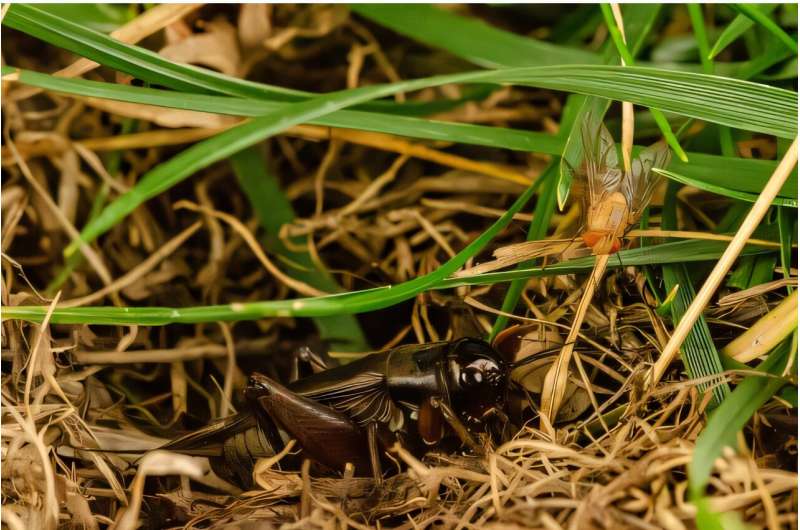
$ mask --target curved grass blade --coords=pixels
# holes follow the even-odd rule
[[[653,68],[589,65],[558,67],[529,67],[453,74],[361,88],[354,90],[375,90],[375,94],[363,100],[367,101],[402,91],[410,91],[452,83],[490,83],[513,84],[571,92],[613,100],[624,101],[741,129],[773,135],[784,138],[792,138],[796,135],[797,93],[767,85],[717,76],[684,72],[676,72]]]
[[[387,133],[410,137],[463,143],[557,155],[566,149],[564,137],[537,132],[394,116],[389,120],[382,114],[344,109],[309,121],[314,124]],[[2,65],[2,74],[21,83],[67,94],[154,105],[175,108],[240,116],[256,116],[282,108],[285,104],[270,101],[195,94],[184,94],[171,91],[105,83],[79,79],[65,79]],[[723,184],[727,188],[755,193],[760,191],[776,164],[772,161],[738,158],[731,155],[722,156],[691,152],[692,164],[686,164],[674,159],[670,166],[671,170],[691,178]],[[797,198],[796,171],[782,191],[782,197]],[[641,148],[634,147],[634,155]]]
[[[701,498],[716,459],[721,453],[724,447],[735,447],[737,434],[751,418],[754,413],[789,381],[780,377],[788,359],[792,358],[791,351],[796,348],[796,332],[793,338],[788,339],[774,349],[767,359],[756,368],[766,375],[746,377],[711,415],[705,427],[698,437],[688,469],[690,492],[693,498]]]
[[[462,16],[428,4],[351,4],[350,10],[375,22],[428,45],[446,50],[481,67],[494,68],[517,66],[578,64],[598,64],[602,62],[600,56],[590,52],[540,41],[495,28],[477,19]]]
[[[96,307],[56,308],[51,317],[51,323],[124,325],[128,324],[153,325],[250,320],[272,317],[317,317],[348,313],[359,313],[385,308],[411,298],[421,292],[433,289],[446,289],[470,285],[487,285],[524,278],[566,274],[584,273],[593,269],[595,257],[589,256],[544,267],[490,273],[469,277],[448,278],[471,257],[478,253],[495,234],[499,232],[534,194],[531,186],[498,221],[457,255],[432,273],[400,284],[320,297],[185,308],[145,307]],[[727,246],[727,242],[690,240],[673,242],[655,246],[621,251],[609,263],[609,268],[677,263],[712,261],[719,259]],[[48,310],[48,306],[6,306],[1,316],[3,320],[14,319],[41,322]],[[742,252],[743,256],[773,251],[749,245]]]
[[[615,21],[609,4],[601,4],[601,9],[609,32],[620,56],[623,59],[626,66],[634,66],[634,61],[633,56],[628,49],[622,34]],[[650,108],[649,110],[667,142],[681,161],[689,162],[686,154],[672,130],[667,119],[661,111],[657,109]]]
[[[391,120],[381,113],[345,109],[308,121],[312,124],[390,134],[438,141],[457,142],[523,151],[531,151],[552,154],[560,153],[563,143],[561,139],[550,134],[540,132],[453,122],[446,122],[392,114]],[[261,115],[283,108],[286,104],[274,101],[199,94],[183,93],[167,90],[138,87],[79,79],[67,79],[2,65],[2,73],[5,79],[65,94],[106,99],[181,109],[229,115],[252,117]]]
[[[364,312],[388,307],[411,298],[424,291],[433,287],[464,265],[468,259],[476,254],[501,230],[510,223],[514,216],[532,197],[534,189],[531,185],[506,212],[485,231],[455,256],[430,273],[397,285],[354,292],[330,295],[322,297],[248,303],[180,309],[162,308],[123,308],[91,307],[68,309],[56,309],[53,316],[68,321],[75,318],[88,319],[97,324],[116,324],[122,319],[146,322],[150,325],[160,325],[176,322],[202,321],[207,322],[226,320],[247,320],[273,316],[304,316],[315,317]],[[11,311],[9,307],[2,313],[2,318],[24,318],[34,315],[41,308],[25,308],[20,306]]]
[[[267,167],[267,162],[256,147],[250,147],[231,156],[230,161],[243,191],[249,200],[265,232],[264,245],[271,252],[284,257],[290,262],[297,264],[297,267],[283,267],[290,276],[326,292],[337,292],[342,290],[326,269],[319,268],[308,252],[299,252],[286,247],[278,235],[282,225],[293,222],[295,214],[291,204],[284,194],[276,177]],[[338,351],[369,351],[368,345],[357,319],[352,315],[341,314],[314,318],[321,339],[329,341]],[[293,242],[298,246],[303,244],[302,238],[293,238]]]
[[[650,68],[630,67],[625,74],[615,73],[612,66],[590,65],[568,65],[564,66],[513,69],[491,72],[474,73],[465,79],[449,82],[512,83],[568,91],[625,101],[744,129],[789,138],[796,136],[796,120],[790,118],[796,114],[797,94],[789,91],[727,78]],[[175,64],[148,50],[122,44],[101,34],[51,15],[31,5],[15,4],[7,11],[4,23],[113,68],[158,85],[167,86],[189,92],[199,91],[258,98],[296,99],[309,96],[300,92],[232,78],[201,68]]]
[[[724,30],[712,47],[707,58],[712,59],[745,32],[753,26],[753,20],[744,15],[737,15],[734,19]],[[777,8],[779,4],[760,4],[759,9],[765,14],[769,14]]]
[[[292,126],[313,120],[350,106],[397,93],[450,83],[479,82],[501,78],[507,82],[576,91],[570,80],[578,83],[587,94],[621,99],[647,105],[654,102],[665,107],[675,105],[681,90],[673,86],[674,79],[683,79],[685,89],[682,111],[687,114],[697,113],[709,119],[734,120],[738,125],[744,118],[752,117],[754,108],[765,113],[746,125],[754,130],[769,122],[777,134],[796,128],[796,123],[786,119],[786,115],[777,116],[775,108],[764,108],[767,101],[784,110],[793,106],[796,114],[797,94],[763,85],[699,74],[690,74],[632,67],[583,66],[570,73],[569,68],[537,67],[438,76],[390,84],[364,87],[333,93],[303,102],[291,103],[280,109],[234,127],[189,148],[148,172],[133,189],[112,203],[91,223],[84,228],[81,238],[88,243],[108,230],[143,202],[164,191],[196,171]],[[754,98],[747,105],[748,111],[735,115],[715,110],[699,104],[711,98],[694,96],[703,82],[726,88],[713,94],[717,105],[732,97],[735,86],[739,98],[747,93]],[[67,256],[75,251],[79,243],[75,240],[66,250]],[[664,92],[659,91],[658,84],[663,84]]]
[[[305,95],[301,92],[235,79],[206,69],[174,63],[147,49],[121,43],[103,34],[66,19],[57,16],[35,5],[14,4],[8,10],[3,20],[3,25],[22,31],[54,45],[154,84],[190,92],[220,93],[230,95],[289,99]]]
[[[797,53],[797,41],[790,36],[768,16],[763,11],[760,6],[749,4],[731,4],[731,7],[761,26],[773,35],[790,51],[796,55]]]
[[[394,116],[389,120],[382,114],[345,109],[311,120],[313,124],[371,131],[425,139],[438,140],[557,155],[566,152],[564,137],[539,132]],[[78,79],[66,79],[2,65],[3,75],[29,85],[68,94],[176,108],[241,116],[255,116],[282,108],[285,104],[271,101],[196,94],[184,94],[166,90],[136,87]],[[695,185],[702,188],[702,182],[736,192],[758,193],[774,169],[776,163],[771,161],[693,153],[691,165],[674,159],[669,167],[674,173],[696,181]],[[791,201],[797,198],[796,171],[781,192],[781,197]],[[635,146],[634,155],[642,148]]]
[[[147,49],[122,43],[106,35],[74,22],[57,16],[35,5],[15,4],[10,7],[3,20],[3,24],[36,37],[44,41],[128,74],[157,86],[163,86],[186,92],[212,93],[281,101],[300,101],[315,96],[306,92],[248,81],[232,77],[204,68],[172,62]],[[367,102],[366,107],[375,110],[395,112],[401,109],[404,114],[433,112],[435,108],[426,103],[396,103],[392,101]]]
[[[741,191],[686,176],[672,171],[656,168],[653,171],[677,182],[687,185],[696,187],[700,189],[731,198],[748,202],[754,202],[758,199],[758,194]],[[772,204],[797,208],[798,202],[796,197],[777,196]],[[788,185],[783,188],[787,191]]]

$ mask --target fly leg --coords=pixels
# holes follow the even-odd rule
[[[303,396],[298,395],[266,376],[259,374],[252,374],[246,392],[247,397],[259,411],[268,417],[299,443],[304,452],[312,459],[336,470],[343,470],[347,462],[353,463],[360,474],[368,474],[370,467],[368,437],[360,427],[344,414],[332,408]]]
[[[430,400],[432,406],[440,410],[444,419],[450,426],[462,442],[466,445],[474,452],[481,455],[485,452],[483,447],[476,441],[467,428],[448,404],[438,397],[431,397]]]

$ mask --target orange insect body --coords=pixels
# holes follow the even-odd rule
[[[587,230],[582,234],[582,238],[587,247],[592,249],[593,254],[613,254],[621,248],[621,240],[627,227],[628,215],[628,206],[625,197],[619,192],[615,192],[605,197],[600,203],[590,205],[587,217]]]
[[[581,238],[594,255],[613,254],[621,249],[621,240],[630,226],[637,222],[643,210],[649,203],[658,175],[650,171],[655,167],[665,167],[669,161],[670,153],[663,141],[642,151],[637,159],[633,160],[628,170],[623,170],[619,166],[615,143],[607,129],[595,115],[588,114],[581,129],[584,158],[581,171],[576,172],[576,177],[585,179],[588,191],[585,207],[585,223]]]

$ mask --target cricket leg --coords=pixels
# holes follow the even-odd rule
[[[467,428],[448,404],[439,398],[430,398],[433,406],[441,410],[443,418],[453,430],[462,442],[466,445],[474,452],[481,455],[485,452],[483,447],[476,441]]]
[[[301,372],[300,367],[301,363],[309,365],[313,373],[317,373],[334,367],[339,365],[336,361],[326,354],[319,354],[315,352],[307,346],[303,346],[294,351],[292,361],[289,382],[293,382],[301,378]]]
[[[378,424],[374,422],[370,422],[367,427],[368,443],[369,449],[370,465],[375,483],[376,485],[380,485],[383,479],[378,436]]]

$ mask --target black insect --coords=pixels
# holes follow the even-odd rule
[[[330,368],[294,381],[285,386],[262,374],[252,374],[245,392],[247,406],[245,410],[169,442],[163,449],[210,456],[217,472],[246,486],[250,485],[255,459],[275,455],[289,438],[295,439],[306,457],[335,470],[341,470],[349,461],[361,475],[372,474],[379,482],[381,475],[381,454],[397,441],[409,447],[433,446],[452,433],[473,450],[482,450],[474,435],[486,430],[491,419],[502,417],[508,390],[508,377],[511,367],[490,345],[480,340],[466,338],[455,341],[403,346],[368,355],[349,364]]]

